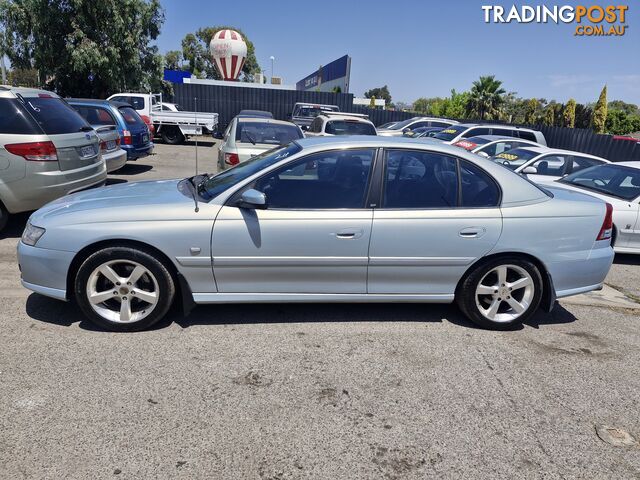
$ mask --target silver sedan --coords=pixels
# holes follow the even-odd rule
[[[601,199],[564,189],[543,190],[503,166],[446,144],[418,143],[409,139],[359,136],[304,139],[270,150],[217,175],[162,181],[123,184],[75,194],[50,203],[32,215],[18,247],[23,286],[61,300],[75,300],[88,319],[105,328],[126,331],[146,329],[161,319],[177,297],[187,309],[191,304],[277,302],[409,302],[456,303],[472,321],[486,328],[506,328],[530,318],[540,308],[550,310],[558,298],[601,288],[613,259],[611,240],[611,211]]]

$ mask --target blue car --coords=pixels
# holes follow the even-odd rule
[[[127,160],[136,160],[152,153],[154,146],[147,126],[137,112],[128,103],[104,100],[82,99],[67,99],[68,103],[81,114],[91,115],[93,117],[87,120],[92,125],[115,125],[121,138],[120,147],[127,152]]]

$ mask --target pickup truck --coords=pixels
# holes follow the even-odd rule
[[[142,117],[146,116],[153,124],[155,128],[155,136],[159,136],[166,144],[182,144],[188,136],[208,134],[212,135],[216,129],[218,122],[218,113],[171,111],[162,108],[162,94],[126,93],[117,93],[107,99],[111,100],[129,103]]]
[[[308,130],[308,129],[312,122],[319,114],[329,112],[338,112],[340,107],[333,105],[322,105],[307,103],[302,103],[298,102],[294,106],[291,116],[291,122],[299,126],[303,130]]]

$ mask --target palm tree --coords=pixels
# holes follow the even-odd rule
[[[499,118],[501,107],[505,100],[503,95],[507,92],[502,87],[502,82],[495,79],[495,76],[481,76],[478,80],[473,82],[467,105],[467,114],[472,117],[482,120],[494,118]]]

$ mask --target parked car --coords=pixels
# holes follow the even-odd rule
[[[246,110],[246,109],[240,111],[237,116],[241,117],[260,118],[273,118],[273,114],[271,112],[258,110]]]
[[[116,126],[121,137],[121,148],[127,151],[127,160],[136,160],[152,154],[154,147],[148,127],[134,109],[127,103],[112,101],[108,101],[109,104],[112,108],[107,112],[111,113],[116,121]]]
[[[415,129],[408,131],[403,134],[404,137],[414,138],[431,137],[443,129],[445,127],[419,127]]]
[[[174,103],[162,102],[160,104],[160,110],[163,111],[169,111],[176,112],[181,111],[180,106]]]
[[[167,102],[163,102],[161,94],[119,93],[111,96],[107,99],[109,100],[127,103],[135,109],[147,125],[153,125],[155,131],[150,129],[152,135],[159,136],[166,144],[182,144],[189,136],[200,135],[210,135],[217,131],[218,119],[218,113],[198,112],[193,112],[166,110],[161,106]]]
[[[540,146],[538,143],[531,141],[518,138],[512,136],[490,135],[480,135],[456,141],[453,145],[487,158],[491,157],[515,148],[531,146]]]
[[[335,112],[327,112],[319,115],[315,118],[305,133],[305,136],[324,136],[347,135],[377,135],[376,129],[373,123],[369,120],[367,115]]]
[[[530,180],[539,183],[550,183],[565,176],[592,166],[609,163],[606,159],[584,153],[550,148],[539,146],[528,146],[518,148],[501,153],[490,158],[494,161],[501,164],[517,173],[527,176]]]
[[[224,172],[181,179],[130,183],[82,193],[54,202],[32,214],[17,250],[24,287],[60,300],[75,300],[86,317],[103,328],[124,331],[146,329],[163,318],[176,297],[187,310],[190,304],[285,302],[457,302],[464,314],[483,328],[506,328],[530,318],[539,308],[552,309],[555,299],[601,288],[614,256],[610,243],[612,214],[603,200],[558,188],[548,192],[502,166],[452,146],[400,138],[357,136],[301,139],[260,154]]]
[[[425,127],[448,127],[458,123],[458,121],[434,117],[415,117],[399,122],[387,129],[378,128],[378,135],[385,136],[402,136],[403,134],[418,128]]]
[[[484,135],[490,135],[509,136],[528,140],[539,144],[545,146],[547,145],[546,140],[542,132],[532,129],[508,125],[484,125],[469,123],[450,126],[433,136],[434,138],[449,144],[453,144],[462,139]]]
[[[294,106],[291,116],[291,122],[299,126],[303,130],[307,130],[310,125],[315,118],[315,117],[324,112],[338,112],[340,107],[333,105],[326,105],[303,103],[298,102]]]
[[[72,192],[103,184],[107,175],[105,163],[100,153],[100,140],[94,129],[74,110],[56,94],[42,90],[0,86],[0,229],[4,227],[10,214],[34,210],[52,200]]]
[[[377,129],[388,129],[398,123],[399,122],[388,122],[378,126]]]
[[[304,135],[299,127],[293,123],[260,117],[253,118],[236,116],[229,124],[224,134],[220,135],[221,142],[218,148],[218,166],[220,170],[226,169],[248,160],[252,157],[277,146],[286,144],[304,137]]]
[[[613,206],[612,244],[616,252],[625,253],[640,254],[640,162],[632,161],[597,165],[571,174],[553,184],[565,188],[588,193],[607,202]]]
[[[124,166],[127,160],[127,153],[124,149],[120,148],[121,138],[117,128],[114,116],[110,111],[112,107],[104,100],[67,99],[67,101],[96,131],[100,139],[100,147],[102,156],[105,161],[108,173],[114,172]]]

